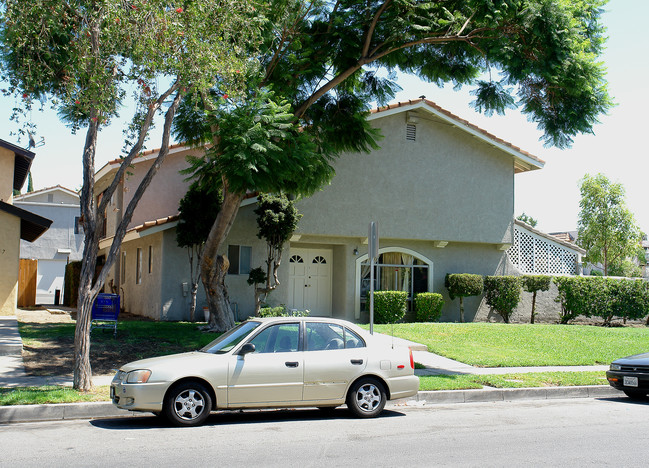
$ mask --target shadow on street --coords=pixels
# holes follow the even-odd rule
[[[265,410],[221,411],[211,414],[204,426],[221,426],[262,423],[279,423],[297,420],[302,421],[314,421],[358,419],[342,407],[329,412],[325,412],[315,409],[293,409]],[[143,413],[144,415],[130,418],[98,419],[89,421],[94,426],[102,429],[113,430],[176,428],[168,423],[165,418]],[[406,416],[402,412],[390,410],[384,410],[378,418],[389,418]]]

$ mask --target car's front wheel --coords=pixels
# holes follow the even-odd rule
[[[163,410],[165,417],[173,424],[179,426],[196,426],[204,423],[210,414],[212,407],[212,400],[209,392],[204,385],[199,382],[190,381],[180,383],[174,386],[168,391],[164,401]]]
[[[347,405],[350,411],[359,417],[366,418],[376,417],[383,409],[386,403],[387,397],[386,392],[383,386],[377,379],[369,378],[362,378],[355,382],[350,389],[347,398]]]

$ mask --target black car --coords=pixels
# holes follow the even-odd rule
[[[607,379],[610,385],[615,388],[624,392],[628,397],[637,399],[644,398],[649,394],[649,353],[644,353],[617,359],[611,363],[609,371],[606,372]]]

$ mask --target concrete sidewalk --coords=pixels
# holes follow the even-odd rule
[[[560,387],[505,389],[486,388],[481,390],[464,390],[419,392],[416,397],[388,402],[387,407],[412,406],[496,401],[607,397],[619,397],[622,393],[608,386],[589,386],[585,387]],[[141,414],[118,409],[109,402],[88,403],[0,406],[0,424],[17,422],[126,417],[137,416]],[[22,359],[22,342],[18,330],[17,317],[0,317],[0,386],[5,388],[52,385],[72,386],[72,376],[58,376],[44,377],[26,375]],[[497,374],[529,372],[580,371],[605,371],[609,366],[536,367],[516,368],[478,368],[428,352],[426,346],[398,338],[386,336],[384,338],[399,346],[409,346],[413,351],[414,360],[427,368],[415,369],[415,375]],[[109,385],[113,375],[107,376],[93,376],[93,384],[97,386]]]

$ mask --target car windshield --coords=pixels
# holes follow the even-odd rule
[[[202,352],[214,354],[223,354],[230,351],[256,328],[262,323],[254,321],[246,321],[222,335],[200,350]]]

